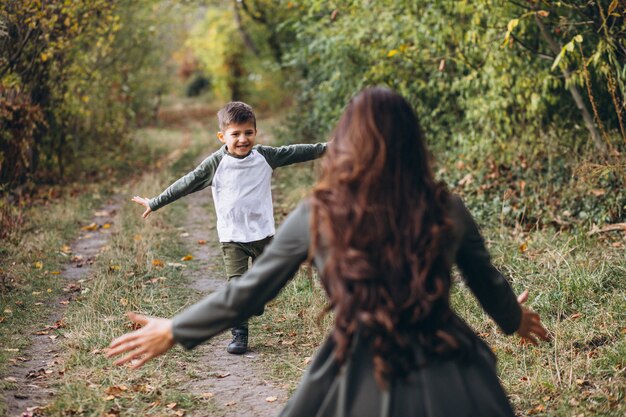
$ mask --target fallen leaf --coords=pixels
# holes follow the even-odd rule
[[[154,259],[153,261],[152,259],[152,265],[156,267],[164,267],[165,265],[163,261],[158,259]]]
[[[312,360],[312,357],[310,356],[304,359],[304,365],[308,365]]]
[[[38,261],[34,263],[34,267],[37,269],[42,269],[43,267],[43,263],[40,261]]]
[[[40,291],[33,291],[32,294],[33,296],[40,295],[43,293]]]
[[[142,240],[142,236],[139,234],[135,234],[134,236],[134,240],[136,241],[140,241]]]
[[[7,314],[12,314],[12,310],[8,308],[5,308],[3,312]]]
[[[183,269],[187,267],[186,265],[179,263],[175,263],[169,262],[165,265],[172,267],[176,269]]]
[[[176,410],[174,413],[174,415],[180,417],[184,416],[185,412],[184,410]]]
[[[109,268],[109,270],[113,271],[117,271],[121,270],[121,266],[119,265],[110,265]]]
[[[108,229],[112,226],[111,225],[110,223],[106,223],[102,225],[102,228],[104,229]]]
[[[177,403],[173,402],[174,403],[167,404],[166,407],[170,409],[172,409],[176,407]]]
[[[97,217],[107,217],[111,215],[110,212],[103,210],[99,211],[94,212],[94,216]]]
[[[48,337],[52,340],[54,340],[58,338],[58,335],[51,335]]]
[[[277,399],[277,397],[273,396],[269,396],[271,397],[266,397],[265,401],[268,402],[275,402]]]
[[[185,232],[183,233],[181,233],[180,236],[183,237],[188,237],[189,235],[189,233]]]
[[[521,253],[525,253],[527,251],[528,247],[527,243],[523,242],[525,243],[523,243],[519,245],[519,249]]]
[[[583,315],[580,313],[576,313],[571,316],[570,315],[570,319],[574,320],[579,318]]]
[[[225,372],[223,373],[218,373],[217,378],[224,378],[229,376],[230,374],[230,372]]]
[[[201,239],[196,242],[201,245],[202,245],[206,244],[206,240],[203,240]]]
[[[85,226],[81,227],[81,230],[88,231],[93,231],[98,229],[98,224],[94,222],[90,224]]]
[[[63,305],[67,305],[71,302],[68,300],[62,300],[64,301],[60,301],[58,302]]]
[[[59,275],[62,273],[59,271],[51,271],[50,274],[53,275]]]
[[[105,401],[110,401],[115,399],[116,397],[114,395],[110,395],[104,398]]]
[[[212,398],[214,395],[213,393],[209,392],[204,392],[206,393],[201,393],[200,396],[201,398],[206,399]]]
[[[60,251],[66,254],[70,254],[72,251],[71,247],[68,245],[64,245]]]
[[[17,382],[17,379],[13,377],[7,377],[3,379],[6,381],[9,382]]]
[[[120,304],[123,306],[127,306],[129,303],[129,301],[125,298],[121,298],[120,300]]]
[[[106,394],[111,395],[117,397],[121,396],[124,392],[128,390],[128,387],[124,385],[115,385],[107,388],[105,391]]]
[[[182,256],[181,261],[188,261],[193,259],[193,256],[191,255],[187,255],[183,257]]]

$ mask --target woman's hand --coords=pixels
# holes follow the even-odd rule
[[[536,346],[539,344],[537,338],[545,341],[549,341],[548,331],[543,326],[540,321],[540,315],[521,305],[526,302],[528,298],[528,292],[527,290],[518,296],[518,302],[520,305],[522,312],[519,328],[516,332],[522,339]]]
[[[135,369],[140,367],[149,360],[153,358],[161,355],[174,346],[175,342],[173,337],[172,324],[172,320],[154,317],[149,317],[130,312],[126,314],[132,322],[142,325],[143,327],[135,331],[126,334],[112,341],[106,354],[108,358],[124,353],[130,352],[125,356],[115,361],[115,365],[122,365],[134,359],[140,358],[138,362],[133,364],[131,368]]]
[[[146,209],[142,215],[143,218],[146,218],[152,211],[148,203],[150,199],[138,196],[134,196],[131,200],[145,207]]]

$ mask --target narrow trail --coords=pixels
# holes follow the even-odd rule
[[[82,230],[78,237],[68,245],[71,249],[69,262],[61,269],[60,276],[65,282],[63,290],[64,294],[49,302],[51,312],[46,321],[48,325],[34,326],[24,332],[31,339],[31,345],[12,360],[12,364],[1,377],[13,387],[3,390],[6,417],[28,417],[41,415],[41,408],[51,401],[55,394],[53,385],[64,372],[64,359],[62,353],[63,330],[65,326],[64,317],[68,304],[83,291],[82,283],[90,280],[91,266],[102,249],[107,245],[110,236],[116,229],[116,214],[129,196],[118,194],[110,197],[104,205],[95,211],[89,223],[92,226]],[[189,128],[182,130],[182,142],[180,146],[156,162],[155,166],[169,165],[179,159],[191,143]]]
[[[15,358],[15,362],[4,375],[4,379],[13,383],[14,388],[5,390],[6,416],[16,416],[27,417],[41,415],[39,409],[49,402],[54,395],[53,385],[64,371],[62,348],[63,329],[65,325],[63,319],[67,306],[82,290],[82,283],[90,279],[91,266],[101,250],[105,247],[111,234],[115,229],[116,215],[122,203],[121,196],[114,196],[102,207],[96,211],[91,221],[91,230],[83,230],[77,239],[70,244],[71,252],[71,260],[61,271],[60,275],[65,281],[64,294],[51,302],[52,312],[48,319],[49,325],[42,328],[35,327],[25,330],[33,343],[25,351]],[[101,227],[107,224],[112,227]]]
[[[91,230],[82,230],[78,238],[69,244],[71,249],[70,260],[61,271],[60,277],[65,280],[64,293],[50,303],[52,312],[47,320],[48,326],[39,326],[24,330],[33,343],[17,356],[2,377],[14,386],[3,391],[7,417],[33,417],[42,415],[44,408],[55,396],[54,385],[64,373],[63,331],[65,324],[63,319],[69,303],[82,293],[82,284],[91,280],[92,265],[101,250],[107,246],[110,236],[116,229],[117,213],[128,198],[124,193],[110,197],[107,203],[94,212]],[[180,365],[179,390],[212,397],[219,411],[211,416],[263,417],[276,416],[288,398],[286,390],[277,383],[262,378],[264,365],[270,358],[254,349],[254,333],[250,339],[250,349],[245,355],[231,355],[226,352],[226,346],[232,337],[228,331],[197,348],[199,355],[194,363]],[[215,228],[216,223],[210,189],[186,196],[189,209],[184,226],[187,249],[194,257],[195,266],[187,269],[186,274],[191,287],[198,292],[198,298],[213,291],[226,284],[220,247]],[[180,129],[184,139],[181,147],[162,159],[158,165],[165,166],[175,162],[190,144],[189,129]],[[207,416],[203,410],[190,411],[186,416]],[[185,372],[185,368],[193,369],[193,374],[201,376],[191,379]],[[204,240],[207,244],[199,245],[198,240]]]
[[[184,384],[184,389],[197,394],[212,395],[214,402],[220,409],[220,413],[211,415],[227,417],[264,417],[277,415],[289,397],[286,390],[278,384],[262,379],[263,367],[268,359],[264,354],[254,349],[255,335],[250,334],[250,349],[245,355],[234,355],[226,353],[226,347],[232,337],[228,331],[199,347],[200,356],[193,365],[195,373],[204,376]],[[221,252],[215,226],[216,222],[210,189],[206,189],[186,197],[189,209],[184,227],[189,251],[193,256],[197,267],[193,271],[189,267],[187,274],[191,287],[200,293],[207,294],[226,284]],[[202,416],[206,415],[199,411],[189,416]],[[204,245],[197,244],[199,240],[206,241]]]

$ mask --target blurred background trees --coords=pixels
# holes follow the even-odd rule
[[[481,203],[487,213],[500,212],[521,223],[564,225],[593,219],[601,221],[622,221],[626,207],[624,151],[626,147],[626,4],[618,0],[494,0],[436,2],[421,0],[301,0],[112,1],[96,0],[43,2],[18,0],[0,5],[0,119],[2,147],[0,183],[17,185],[29,178],[63,178],[65,165],[89,143],[116,149],[131,127],[152,121],[163,94],[177,90],[204,101],[220,103],[233,99],[249,101],[260,110],[288,116],[280,134],[286,141],[325,140],[349,98],[366,85],[385,85],[400,91],[415,106],[439,164],[439,173],[454,189]]]

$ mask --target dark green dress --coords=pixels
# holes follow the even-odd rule
[[[388,391],[381,391],[374,380],[370,348],[366,342],[357,337],[348,361],[341,368],[333,361],[333,340],[328,338],[318,352],[296,391],[280,415],[284,417],[343,417],[392,416],[396,417],[421,416],[429,417],[460,416],[515,416],[497,377],[493,352],[456,316],[450,328],[464,347],[463,354],[445,359],[429,359],[426,365],[413,372],[406,378],[393,380]],[[273,241],[246,274],[184,311],[173,319],[175,340],[187,348],[191,348],[248,318],[276,296],[307,258],[310,242],[310,206],[305,201],[288,217],[278,231]],[[453,196],[450,202],[450,216],[454,222],[453,234],[450,238],[447,253],[449,259],[457,263],[467,283],[485,310],[507,334],[513,333],[519,325],[521,312],[515,296],[506,280],[492,264],[483,240],[473,219],[459,197]],[[323,270],[324,260],[321,255],[315,255],[314,262],[319,271]],[[414,348],[418,358],[425,355],[417,344]]]

